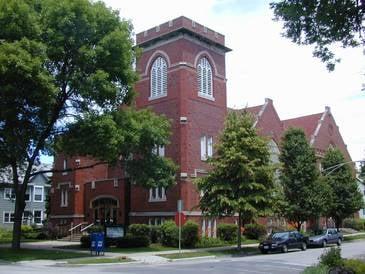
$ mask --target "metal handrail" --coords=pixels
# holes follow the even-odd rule
[[[82,232],[89,228],[90,227],[94,225],[94,223],[92,223],[88,225],[80,230],[80,232]]]
[[[84,223],[81,223],[69,229],[68,231],[71,232],[78,227],[83,225],[86,223],[82,222]]]

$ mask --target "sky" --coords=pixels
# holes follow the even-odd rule
[[[134,32],[138,33],[183,15],[224,35],[227,47],[233,50],[226,55],[227,100],[228,107],[239,108],[263,104],[266,98],[273,99],[275,107],[281,119],[285,119],[322,112],[329,106],[353,160],[360,160],[365,158],[365,129],[364,125],[365,111],[365,92],[360,90],[365,82],[365,66],[363,50],[361,48],[351,49],[336,48],[336,55],[342,59],[334,72],[328,72],[324,64],[312,56],[312,48],[307,46],[298,46],[282,36],[282,24],[272,20],[273,14],[269,7],[270,0],[205,0],[201,1],[193,0],[156,0],[152,1],[132,0],[105,0],[106,5],[119,11],[121,17],[131,21],[134,27]]]

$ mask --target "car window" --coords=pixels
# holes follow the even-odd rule
[[[271,235],[270,239],[271,237],[273,240],[277,240],[286,239],[289,237],[289,233],[285,232],[281,232],[277,233],[273,233],[275,234]]]

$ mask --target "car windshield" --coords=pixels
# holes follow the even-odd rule
[[[270,239],[274,240],[278,240],[287,239],[289,237],[289,233],[287,232],[278,232],[280,233],[275,233],[270,236]]]

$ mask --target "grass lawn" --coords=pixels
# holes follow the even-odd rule
[[[344,237],[344,241],[353,241],[365,239],[365,235],[358,235],[352,236],[350,235],[346,235],[346,237]]]
[[[165,254],[161,254],[157,256],[159,256],[170,259],[192,258],[196,257],[217,256],[228,256],[235,257],[251,255],[258,254],[259,252],[258,248],[254,247],[243,247],[239,252],[236,248],[232,248],[224,250],[212,250],[200,252],[201,251],[193,252],[185,252],[179,253]]]
[[[112,247],[108,248],[105,250],[106,252],[121,253],[128,253],[126,254],[132,253],[151,252],[165,251],[172,250],[177,250],[177,248],[173,247],[167,247],[163,246],[160,244],[152,244],[148,247],[130,248],[122,248]]]
[[[71,260],[68,261],[68,264],[94,264],[111,263],[124,263],[134,261],[126,257],[118,257],[116,258],[87,258]]]
[[[29,249],[25,249],[15,250],[8,248],[0,248],[0,260],[3,260],[13,262],[31,260],[54,260],[65,259],[76,258],[89,257],[89,254],[85,254],[73,252],[69,252],[50,250]]]

